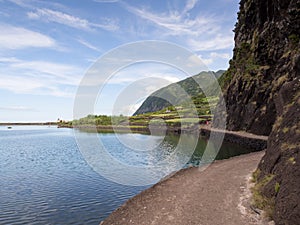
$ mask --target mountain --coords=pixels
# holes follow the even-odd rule
[[[265,209],[274,220],[276,224],[299,224],[300,217],[300,88],[300,0],[241,0],[238,21],[235,30],[235,45],[233,57],[228,70],[223,75],[221,84],[224,91],[224,102],[219,102],[218,106],[226,103],[227,113],[217,109],[213,125],[218,128],[218,119],[227,115],[227,130],[244,130],[256,134],[269,135],[267,150],[255,173],[256,183],[255,187],[256,193],[256,206]]]
[[[214,85],[215,85],[212,81],[212,76],[218,79],[226,71],[220,70],[216,72],[202,72],[197,75],[190,77],[176,83],[171,84],[165,87],[158,90],[150,95],[142,104],[139,108],[133,115],[137,115],[146,113],[151,112],[155,112],[163,109],[172,105],[179,105],[185,103],[187,100],[187,95],[192,98],[196,98],[203,95],[203,92],[199,86],[199,82],[205,86],[206,94],[213,95],[215,90]]]

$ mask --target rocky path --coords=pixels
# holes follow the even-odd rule
[[[249,183],[247,181],[265,152],[257,152],[220,161],[215,162],[202,171],[198,168],[191,168],[182,170],[178,172],[173,176],[157,184],[141,193],[128,201],[122,206],[110,215],[101,225],[113,224],[118,225],[134,224],[139,225],[170,225],[219,225],[223,224],[230,225],[261,224],[267,223],[261,221],[256,214],[249,209]]]

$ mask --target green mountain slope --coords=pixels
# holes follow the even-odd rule
[[[194,100],[205,97],[205,96],[201,88],[204,88],[207,96],[215,96],[216,90],[216,83],[212,81],[214,80],[211,76],[215,76],[216,79],[220,78],[225,71],[221,70],[215,72],[202,72],[197,75],[188,78],[160,89],[150,95],[143,103],[140,107],[133,115],[137,115],[146,113],[159,111],[172,105],[181,105],[186,103],[190,99]],[[200,83],[202,87],[199,86]]]

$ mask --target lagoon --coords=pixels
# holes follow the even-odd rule
[[[94,136],[101,139],[113,156],[128,164],[142,164],[146,162],[142,155],[146,152],[139,154],[134,154],[125,147],[114,134],[97,134],[81,132],[77,130],[44,126],[13,126],[11,130],[4,126],[0,130],[0,224],[98,224],[114,210],[130,198],[150,186],[130,186],[119,184],[109,180],[97,173],[86,161],[76,142],[74,132],[78,135],[87,136]],[[166,136],[161,144],[157,146],[157,150],[151,159],[154,163],[163,157],[167,157],[178,142],[178,136]],[[217,157],[219,159],[250,152],[252,150],[232,144],[224,143]],[[145,140],[142,147],[146,149],[162,139],[158,137],[139,134],[119,134],[126,141],[131,139]],[[206,144],[207,140],[203,138],[199,138],[196,150],[186,166],[197,165],[201,164],[201,155]]]

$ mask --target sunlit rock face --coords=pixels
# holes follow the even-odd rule
[[[274,202],[273,218],[276,224],[299,224],[300,218],[300,118],[300,30],[300,0],[241,0],[240,5],[240,11],[238,17],[238,22],[235,29],[235,45],[233,58],[230,62],[230,67],[223,77],[223,86],[225,103],[227,108],[227,112],[217,111],[214,122],[214,126],[218,127],[218,117],[227,114],[227,130],[244,130],[256,134],[269,135],[267,151],[258,168],[260,172],[258,183],[268,176],[273,177],[262,189],[261,194]]]
[[[224,76],[223,81],[224,95],[227,108],[227,128],[231,130],[245,130],[257,134],[269,135],[271,131],[277,115],[276,100],[279,90],[285,83],[293,80],[299,76],[300,59],[299,52],[300,25],[299,20],[300,15],[299,10],[299,0],[242,0],[240,4],[240,10],[235,30],[235,45],[233,58],[230,62],[230,67]],[[217,115],[221,116],[226,112],[218,112]]]

